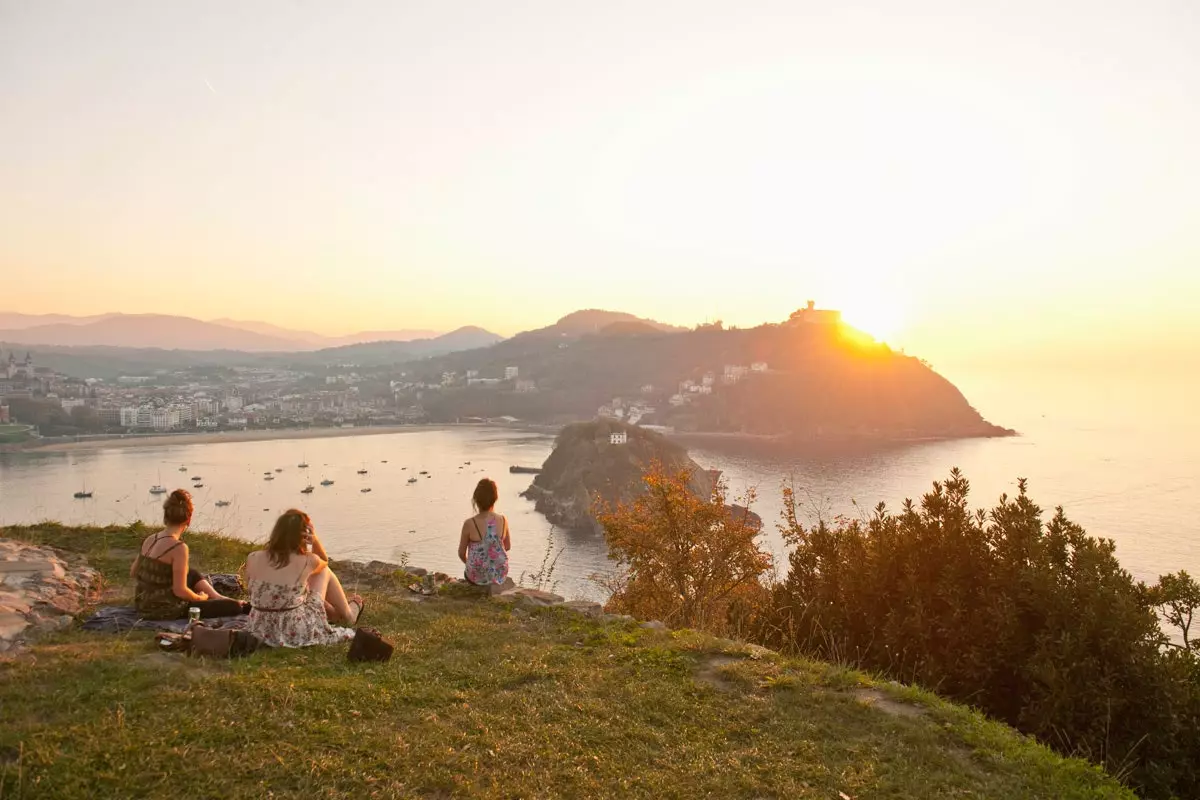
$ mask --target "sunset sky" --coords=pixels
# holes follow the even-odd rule
[[[1119,345],[1187,348],[1200,335],[1200,2],[1081,2],[653,2],[103,3],[0,0],[0,310],[40,313],[157,312],[252,319],[324,332],[478,324],[504,334],[539,326],[580,307],[610,308],[686,325],[712,318],[741,326],[780,319],[811,298],[912,352],[949,361],[1037,352],[1083,358]]]

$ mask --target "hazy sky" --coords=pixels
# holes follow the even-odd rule
[[[618,309],[681,324],[717,318],[742,326],[782,318],[810,297],[934,362],[1023,352],[1072,353],[1128,341],[1200,342],[1200,4],[1193,0],[1010,2],[602,2],[61,2],[0,0],[0,309],[34,313],[159,312],[249,318],[332,333],[369,328],[484,326],[508,335],[586,306]]]

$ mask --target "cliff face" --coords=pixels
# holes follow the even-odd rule
[[[654,432],[613,420],[598,420],[566,426],[558,435],[554,449],[530,487],[521,495],[535,501],[535,507],[553,524],[566,528],[599,530],[591,511],[595,497],[606,503],[630,502],[644,491],[643,474],[654,460],[658,460],[669,470],[691,469],[693,475],[692,488],[700,496],[707,497],[712,491],[711,476],[687,456],[686,450]],[[627,438],[624,444],[612,444],[610,436],[623,433]]]

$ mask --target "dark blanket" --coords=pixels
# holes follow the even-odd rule
[[[81,625],[84,630],[115,633],[138,629],[158,631],[168,631],[181,634],[187,630],[188,619],[168,620],[143,620],[134,606],[102,606]],[[244,628],[249,618],[245,615],[227,617],[217,617],[203,620],[206,626],[213,628],[222,628],[239,629]]]

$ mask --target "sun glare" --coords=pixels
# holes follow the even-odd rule
[[[874,337],[877,341],[893,343],[895,338],[903,329],[905,322],[904,310],[899,302],[891,299],[859,298],[848,304],[842,309],[844,322],[849,325]]]

